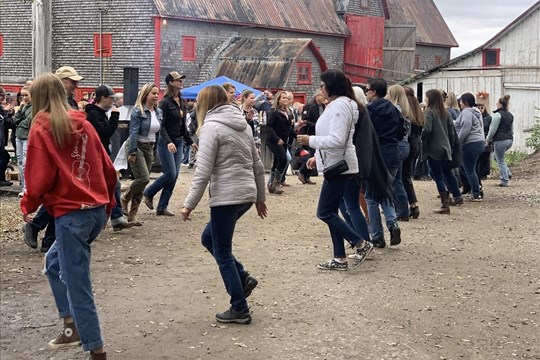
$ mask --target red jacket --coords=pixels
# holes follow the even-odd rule
[[[25,171],[26,190],[20,204],[21,209],[24,214],[34,213],[41,204],[56,218],[73,211],[93,208],[106,205],[108,215],[115,204],[114,194],[117,181],[117,176],[111,160],[107,155],[92,124],[86,121],[86,113],[78,111],[70,110],[69,114],[76,128],[72,135],[71,139],[64,149],[56,146],[50,130],[49,114],[39,115],[30,129]]]

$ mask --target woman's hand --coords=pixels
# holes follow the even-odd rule
[[[25,223],[31,223],[33,219],[33,215],[31,214],[23,214],[23,219]]]
[[[309,145],[309,140],[310,136],[308,135],[297,135],[297,142],[301,145]]]
[[[309,170],[312,170],[316,168],[316,157],[312,157],[307,161],[306,166]]]
[[[262,219],[266,218],[267,216],[267,212],[268,210],[266,205],[263,201],[262,203],[257,203],[255,204],[257,211],[258,216]]]
[[[177,149],[174,143],[169,143],[167,146],[168,151],[171,153],[176,153],[177,151]]]
[[[283,140],[279,139],[278,144],[279,145],[284,145],[284,144]]]
[[[133,163],[137,160],[136,159],[137,155],[135,154],[130,154],[128,158],[128,162]]]
[[[199,146],[197,144],[193,143],[191,146],[191,147],[194,151],[198,151],[199,150]]]
[[[185,221],[191,220],[190,216],[191,210],[184,207],[183,207],[181,211],[182,219]]]

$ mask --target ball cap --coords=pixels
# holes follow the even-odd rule
[[[186,78],[186,75],[182,74],[176,71],[172,71],[174,72],[170,72],[165,78],[165,82],[167,85],[168,83],[174,80],[182,79],[182,80]]]
[[[80,76],[74,68],[69,66],[63,66],[56,70],[55,75],[57,75],[61,79],[68,78],[74,81],[80,81],[84,79],[84,78]]]
[[[112,97],[115,95],[113,89],[109,86],[105,85],[101,85],[96,88],[95,93],[96,98],[103,97]]]

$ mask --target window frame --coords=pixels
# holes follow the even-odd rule
[[[414,66],[414,70],[420,70],[420,56],[419,54],[415,54],[413,68]]]
[[[196,45],[197,41],[197,37],[195,36],[182,36],[182,61],[195,61],[197,56]],[[188,54],[184,50],[186,47],[186,43],[188,42],[192,42],[192,52]]]
[[[306,61],[298,61],[297,64],[297,85],[312,85],[312,62]],[[305,66],[308,70],[307,79],[305,80],[299,78],[301,74],[300,69]]]
[[[369,9],[370,7],[370,0],[365,0],[360,0],[360,8],[363,9]],[[363,4],[364,1],[365,1],[366,5]]]
[[[487,48],[489,49],[484,49],[482,52],[482,66],[487,67],[496,67],[500,66],[500,48]],[[486,59],[487,61],[487,53],[490,52],[495,52],[496,56],[496,63],[494,64],[487,64]]]
[[[434,65],[436,66],[440,66],[442,63],[442,56],[438,55],[434,56]]]

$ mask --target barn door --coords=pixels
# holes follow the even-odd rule
[[[394,24],[390,22],[385,22],[383,56],[383,65],[384,71],[383,75],[386,79],[395,81],[407,78],[412,74],[416,48],[416,25],[412,24]]]

